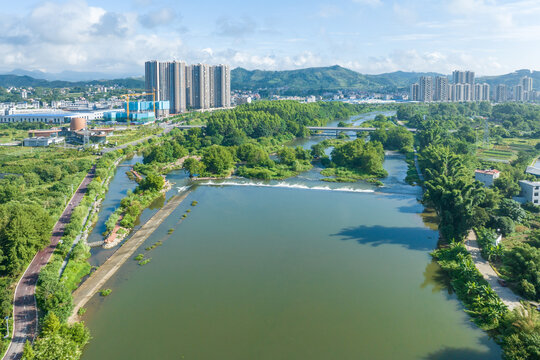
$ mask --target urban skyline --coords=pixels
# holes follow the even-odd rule
[[[182,113],[189,109],[228,108],[231,104],[230,65],[216,65],[200,64],[188,65],[182,61],[173,61],[161,62],[154,60],[145,62],[145,86],[146,92],[151,93],[155,92],[156,101],[170,101],[170,113]],[[151,100],[154,96],[149,96],[147,100]]]
[[[450,76],[421,76],[418,82],[412,84],[409,95],[409,99],[413,101],[428,102],[446,102],[491,101],[502,102],[510,100],[521,102],[532,101],[536,101],[540,99],[540,93],[534,89],[534,83],[532,78],[528,76],[524,76],[520,79],[519,83],[512,87],[510,93],[506,84],[498,84],[493,91],[488,83],[475,83],[475,72],[468,70],[464,71],[458,70],[454,70],[451,75],[452,83],[449,83]]]

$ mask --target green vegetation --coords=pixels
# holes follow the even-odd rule
[[[191,204],[191,206],[195,206],[199,203],[196,201],[192,201]]]
[[[140,261],[144,259],[144,255],[143,254],[139,254],[133,259],[136,261]]]
[[[79,308],[79,309],[77,313],[78,316],[82,316],[86,313],[87,309],[83,307]]]
[[[437,259],[442,268],[450,275],[452,286],[458,296],[465,304],[467,308],[467,313],[472,316],[476,324],[486,330],[491,330],[497,328],[500,324],[501,320],[506,314],[506,307],[477,270],[473,261],[470,255],[463,244],[453,242],[447,247],[440,248],[433,252],[433,256]]]
[[[534,205],[521,205],[510,198],[519,192],[518,180],[528,178],[524,173],[525,168],[538,153],[532,140],[537,134],[540,117],[540,107],[518,104],[489,105],[490,104],[443,104],[413,107],[403,107],[398,110],[398,119],[419,129],[415,140],[419,149],[419,163],[426,179],[425,184],[424,202],[435,209],[440,220],[439,229],[443,239],[440,248],[432,254],[452,279],[452,286],[477,324],[490,332],[502,346],[505,359],[531,359],[539,357],[540,341],[538,334],[540,322],[535,310],[509,312],[478,273],[462,243],[463,238],[470,228],[475,228],[482,251],[482,255],[492,263],[515,290],[525,297],[534,300],[539,300],[540,232],[530,228],[538,223],[538,212]],[[485,119],[474,116],[479,114],[488,118],[491,135],[518,138],[525,140],[510,164],[480,160],[476,151],[476,140],[478,136],[482,137]],[[503,172],[491,188],[485,188],[473,178],[474,169],[488,167],[499,169]],[[505,236],[513,237],[513,242],[503,241],[502,246],[495,243],[497,229]],[[518,241],[514,233],[519,228],[521,234]],[[454,128],[457,132],[449,133]],[[499,157],[505,156],[500,152]]]
[[[159,241],[150,246],[145,248],[146,251],[150,251],[163,244],[162,241]],[[142,255],[141,253],[140,255]]]
[[[83,347],[90,340],[90,335],[88,331],[81,322],[71,325],[63,324],[54,313],[48,313],[45,317],[42,323],[40,337],[34,343],[32,347],[28,342],[24,348],[23,359],[28,360],[55,359],[77,359],[81,357]]]
[[[99,290],[101,291],[99,292],[102,297],[104,297],[109,296],[112,292],[112,290],[110,289],[101,289],[103,290]]]
[[[149,258],[147,259],[145,259],[139,262],[138,264],[141,266],[143,266],[149,263],[152,260]]]
[[[430,73],[398,72],[376,75],[365,75],[337,65],[327,67],[318,67],[294,70],[278,71],[247,70],[242,68],[237,68],[231,71],[231,88],[245,90],[264,89],[269,89],[272,93],[279,92],[285,95],[312,94],[322,94],[329,91],[352,89],[367,91],[392,91],[408,89],[413,82],[423,75],[434,75]]]

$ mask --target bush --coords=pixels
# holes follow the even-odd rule
[[[104,297],[105,297],[111,294],[112,290],[110,289],[103,289],[100,291],[100,295]]]

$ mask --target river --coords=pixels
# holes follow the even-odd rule
[[[460,303],[444,284],[444,277],[428,255],[436,246],[438,235],[430,226],[417,199],[421,189],[404,184],[407,166],[401,155],[388,154],[384,165],[389,174],[381,189],[365,183],[341,184],[321,182],[318,167],[287,181],[260,182],[242,181],[208,182],[197,187],[138,251],[153,259],[146,266],[140,266],[134,261],[126,263],[106,285],[114,291],[106,298],[95,296],[88,304],[84,319],[94,338],[85,350],[83,359],[195,359],[200,360],[313,359],[500,359],[500,350],[486,334],[472,324]],[[168,177],[180,189],[188,181],[183,171],[174,171]],[[321,137],[293,143],[308,148]],[[148,252],[144,248],[161,240],[164,244]],[[180,219],[187,209],[192,210],[184,221]],[[190,206],[192,200],[199,201],[197,206]],[[363,119],[375,116],[364,113]]]

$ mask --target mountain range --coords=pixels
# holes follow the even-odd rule
[[[258,90],[263,89],[270,92],[279,92],[304,94],[308,93],[351,89],[370,92],[381,92],[408,91],[411,84],[417,81],[422,76],[445,76],[437,73],[407,72],[400,71],[375,75],[362,74],[338,65],[327,67],[321,67],[282,71],[248,70],[241,68],[236,68],[231,71],[231,89],[236,90]],[[128,77],[113,79],[108,79],[106,74],[100,73],[88,73],[66,72],[54,74],[37,71],[28,71],[17,69],[6,75],[0,75],[0,86],[5,87],[11,86],[20,87],[72,87],[90,85],[101,85],[108,86],[117,85],[129,88],[140,89],[144,88],[144,77]],[[532,77],[537,89],[540,82],[540,71],[519,70],[512,73],[496,76],[477,77],[477,83],[488,82],[493,88],[498,84],[505,84],[511,86],[518,84],[521,78],[526,75]],[[70,81],[66,79],[82,79],[87,78],[88,80]],[[102,80],[89,80],[93,78],[104,79]]]

